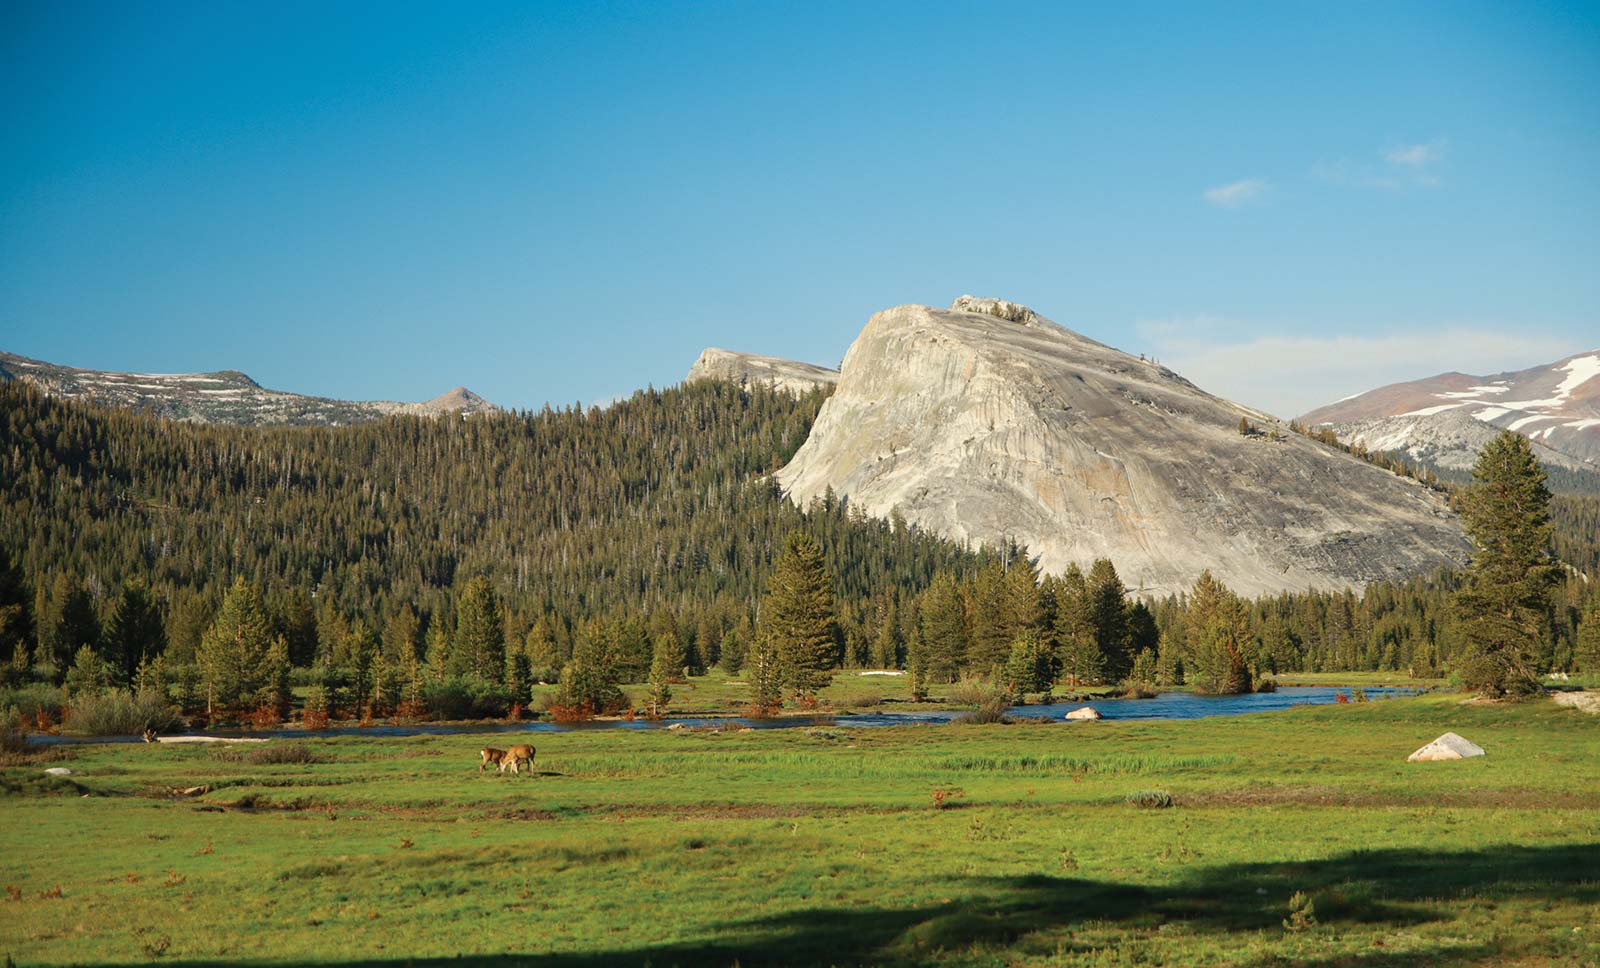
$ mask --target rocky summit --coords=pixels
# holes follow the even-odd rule
[[[837,382],[840,372],[825,367],[773,357],[707,347],[686,375],[686,382],[709,379],[727,381],[746,386],[756,383],[769,385],[777,389],[797,393],[806,393],[818,387],[829,387]]]
[[[1448,413],[1463,414],[1492,426],[1522,433],[1540,445],[1579,461],[1589,468],[1600,467],[1600,349],[1568,357],[1550,364],[1481,377],[1453,372],[1424,379],[1380,387],[1312,411],[1300,418],[1309,424],[1331,426],[1338,434],[1356,423],[1390,417],[1421,418]],[[1388,449],[1407,450],[1413,441],[1399,442],[1391,431]],[[1427,446],[1428,426],[1418,423],[1423,435],[1415,442]]]
[[[801,504],[830,490],[876,517],[892,516],[959,540],[991,546],[1011,539],[1027,546],[1048,572],[1108,556],[1131,588],[1155,595],[1185,590],[1205,568],[1244,594],[1355,587],[1464,561],[1468,548],[1457,519],[1426,488],[1280,426],[1274,418],[1208,394],[1169,369],[1078,335],[1016,303],[962,296],[948,310],[909,304],[874,314],[847,353],[835,392],[824,404],[808,439],[777,477],[790,497]]]
[[[0,352],[0,380],[16,379],[32,384],[52,396],[81,399],[103,406],[122,407],[163,417],[199,423],[250,425],[345,425],[369,421],[396,414],[437,415],[453,412],[474,413],[498,410],[495,405],[461,386],[428,401],[415,403],[388,401],[347,401],[265,389],[245,374],[236,370],[183,374],[156,374],[101,371],[65,366]]]

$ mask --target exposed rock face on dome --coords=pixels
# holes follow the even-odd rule
[[[838,371],[815,365],[773,357],[732,351],[716,348],[706,348],[686,375],[685,383],[708,379],[728,381],[744,386],[759,383],[795,393],[806,393],[818,387],[827,387],[835,384],[839,376]]]
[[[907,521],[957,540],[994,545],[1014,538],[1040,557],[1047,572],[1109,556],[1131,589],[1160,595],[1187,589],[1205,568],[1243,594],[1354,587],[1463,562],[1469,548],[1456,519],[1430,491],[1325,445],[1279,428],[1272,417],[1212,396],[1171,371],[1066,330],[1022,305],[964,296],[949,310],[911,304],[876,313],[846,354],[836,390],[823,406],[809,438],[777,479],[799,504],[832,489],[873,516],[902,515]],[[1241,435],[1241,418],[1260,429]]]
[[[1452,732],[1447,732],[1432,742],[1418,749],[1407,758],[1408,762],[1421,762],[1465,759],[1485,755],[1484,749]]]

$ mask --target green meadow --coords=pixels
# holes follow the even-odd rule
[[[0,772],[0,953],[16,964],[532,965],[575,966],[769,965],[1596,965],[1600,953],[1600,719],[1554,705],[1480,706],[1439,693],[1419,698],[1187,721],[699,731],[629,730],[395,738],[363,737],[242,745],[88,745],[59,760],[12,758]],[[1460,762],[1406,764],[1406,754],[1449,729],[1485,746],[1489,756]],[[479,773],[477,748],[524,741],[539,747],[534,775]]]

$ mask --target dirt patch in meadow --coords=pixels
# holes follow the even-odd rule
[[[1176,800],[1180,806],[1197,807],[1310,806],[1379,808],[1388,807],[1418,807],[1535,809],[1551,807],[1561,809],[1600,809],[1600,793],[1519,788],[1481,789],[1461,794],[1421,794],[1413,796],[1344,789],[1330,786],[1310,786],[1221,791],[1179,795]]]

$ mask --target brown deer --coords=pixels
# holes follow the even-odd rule
[[[498,764],[506,754],[506,751],[494,748],[482,748],[480,751],[480,773],[489,765],[494,764]]]
[[[509,766],[513,774],[520,774],[520,764],[525,763],[532,769],[536,749],[531,745],[516,745],[507,750],[499,761],[499,772],[503,773]]]

